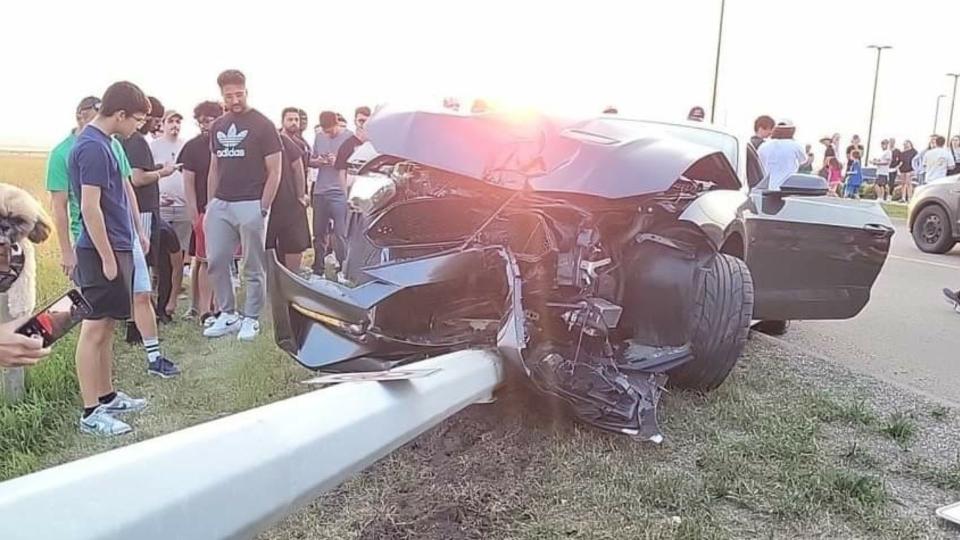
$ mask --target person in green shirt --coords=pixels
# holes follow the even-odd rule
[[[58,233],[58,241],[61,254],[61,266],[65,274],[71,279],[76,262],[73,243],[80,234],[81,222],[79,202],[69,188],[68,161],[78,133],[96,116],[99,109],[100,99],[92,96],[83,99],[77,107],[76,114],[77,127],[50,152],[47,165],[46,187],[51,195],[53,217]],[[139,216],[137,201],[130,183],[127,191],[131,209],[131,219],[135,235],[134,244],[135,267],[133,309],[134,320],[148,357],[148,372],[167,379],[180,373],[176,364],[162,356],[160,350],[156,315],[152,302],[152,293],[149,274],[144,254],[149,251],[149,237],[144,234]],[[121,176],[129,181],[132,177],[132,168],[120,141],[113,137],[111,148],[117,161]]]

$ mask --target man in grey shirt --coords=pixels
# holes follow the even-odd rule
[[[316,136],[311,155],[310,166],[318,169],[312,195],[314,236],[313,240],[314,254],[313,273],[319,275],[324,274],[324,260],[331,248],[341,266],[346,255],[346,225],[347,213],[346,190],[335,167],[336,157],[342,144],[352,137],[352,133],[339,125],[336,113],[329,111],[323,111],[320,116],[320,131]]]

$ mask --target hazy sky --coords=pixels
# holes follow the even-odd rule
[[[74,107],[84,94],[99,95],[110,82],[127,78],[188,116],[198,101],[218,97],[215,75],[227,67],[246,72],[251,104],[275,120],[285,105],[305,107],[313,122],[322,108],[332,108],[349,116],[354,105],[386,102],[397,104],[437,103],[449,94],[468,104],[474,96],[577,114],[592,114],[613,103],[627,116],[682,119],[691,105],[709,107],[720,0],[615,1],[568,2],[486,1],[214,2],[167,0],[160,2],[56,2],[33,0],[7,3],[0,38],[4,83],[0,88],[0,145],[52,146],[71,127]],[[873,145],[883,136],[924,140],[931,131],[937,94],[944,93],[940,132],[945,132],[952,82],[943,74],[960,70],[960,46],[956,37],[960,0],[915,0],[898,4],[865,0],[727,0],[716,120],[746,135],[756,115],[765,113],[794,120],[800,140],[814,142],[828,132],[866,136],[876,54],[865,46],[876,43],[895,46],[883,55]]]

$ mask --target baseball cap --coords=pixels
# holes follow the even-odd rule
[[[181,120],[185,117],[182,117],[184,116],[175,110],[171,109],[167,110],[163,116],[163,121],[165,121],[170,118],[175,116],[180,118]]]
[[[795,127],[792,121],[787,119],[782,119],[777,122],[775,128],[780,129],[794,129]]]
[[[100,106],[101,102],[100,98],[93,96],[90,96],[83,98],[77,106],[76,111],[78,115],[82,110],[93,109],[99,111]]]

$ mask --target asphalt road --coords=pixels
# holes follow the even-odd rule
[[[934,396],[960,404],[960,315],[951,309],[940,292],[943,287],[960,288],[960,245],[944,256],[925,254],[915,247],[903,219],[894,221],[896,228],[889,257],[874,286],[870,302],[856,318],[843,321],[795,321],[782,339],[824,357],[887,380],[912,387]]]

